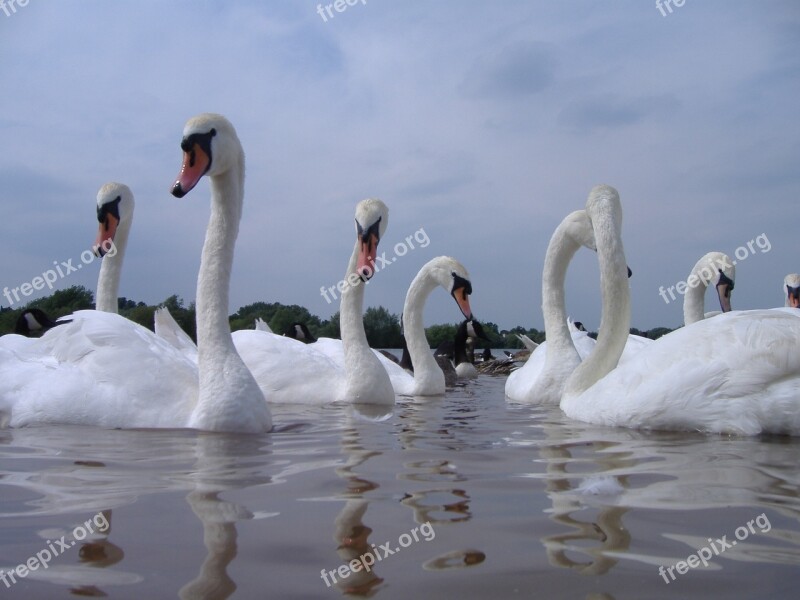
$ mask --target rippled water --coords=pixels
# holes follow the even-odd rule
[[[386,414],[357,411],[350,407],[274,407],[277,432],[260,436],[236,436],[177,431],[114,431],[62,426],[0,431],[0,568],[8,571],[51,548],[60,552],[47,565],[0,586],[0,597],[55,598],[76,595],[116,598],[332,598],[347,593],[387,598],[795,598],[800,581],[800,440],[776,437],[747,438],[638,432],[570,423],[555,409],[507,405],[503,393],[504,378],[483,377],[440,398],[408,400]],[[708,569],[673,566],[697,553],[711,555]],[[373,566],[353,572],[341,566],[366,553]],[[108,531],[86,535],[87,523]]]

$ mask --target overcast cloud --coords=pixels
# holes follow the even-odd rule
[[[590,188],[599,182],[616,186],[623,200],[625,247],[630,266],[634,327],[677,326],[683,321],[680,300],[666,304],[658,291],[685,279],[697,258],[714,249],[732,254],[763,233],[771,246],[738,260],[734,309],[781,305],[783,275],[800,271],[797,228],[800,185],[800,4],[792,0],[748,2],[689,0],[664,17],[652,1],[478,1],[367,0],[323,20],[315,2],[302,0],[132,2],[32,0],[0,16],[0,203],[0,286],[18,287],[58,262],[76,258],[95,240],[95,195],[103,182],[118,181],[130,185],[138,203],[119,293],[153,304],[175,293],[192,302],[208,210],[207,182],[180,201],[168,193],[181,165],[180,139],[184,121],[201,111],[223,112],[236,127],[247,154],[246,202],[232,281],[231,310],[258,300],[302,305],[325,319],[338,309],[319,293],[342,278],[354,240],[353,209],[362,197],[377,196],[390,206],[390,224],[381,246],[392,257],[394,245],[423,227],[431,244],[408,252],[369,283],[366,303],[400,313],[405,292],[416,271],[430,258],[444,254],[458,258],[471,271],[475,317],[508,328],[517,325],[542,327],[540,278],[544,254],[552,231],[568,212],[583,207]],[[576,257],[568,278],[568,311],[593,329],[599,326],[600,302],[596,258],[585,250]],[[427,323],[458,322],[460,312],[446,293],[435,293],[426,312]],[[94,290],[99,266],[96,262],[57,282],[59,287],[80,284]]]

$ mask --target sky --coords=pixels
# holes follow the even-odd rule
[[[365,303],[400,314],[408,285],[421,266],[436,255],[452,255],[466,266],[473,284],[472,307],[476,318],[506,329],[516,326],[543,328],[540,275],[551,232],[569,212],[583,208],[591,187],[604,182],[619,190],[624,213],[623,244],[631,270],[632,326],[642,329],[682,324],[682,296],[658,293],[686,279],[692,266],[706,251],[723,251],[736,260],[735,310],[783,305],[782,277],[800,270],[800,113],[800,3],[794,1],[670,0],[593,1],[353,0],[338,5],[302,0],[191,1],[5,0],[0,9],[0,206],[0,288],[16,288],[64,261],[82,267],[53,283],[55,290],[81,284],[94,291],[100,263],[79,258],[96,239],[96,191],[109,180],[128,184],[137,200],[119,295],[155,305],[173,294],[192,302],[210,202],[207,180],[180,201],[168,194],[181,166],[180,140],[185,120],[201,112],[221,112],[234,124],[246,152],[245,203],[232,277],[230,312],[255,301],[300,304],[325,320],[339,308],[319,291],[342,280],[354,241],[354,208],[363,197],[380,197],[390,208],[389,226],[379,248],[391,262],[368,284]],[[569,267],[566,304],[570,315],[597,330],[602,306],[596,256],[583,249]],[[445,291],[434,292],[424,314],[428,324],[459,322],[461,312]],[[51,293],[47,287],[13,303],[0,296],[3,307],[14,306]],[[706,309],[716,308],[709,290]]]

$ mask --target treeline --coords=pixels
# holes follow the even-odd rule
[[[229,317],[232,330],[253,329],[256,318],[264,319],[275,333],[282,334],[295,322],[304,323],[315,337],[340,338],[339,312],[327,320],[322,320],[302,306],[277,303],[257,302],[243,307]],[[82,286],[75,286],[55,292],[50,296],[33,300],[25,306],[16,309],[0,308],[0,335],[13,332],[19,316],[25,308],[39,308],[54,319],[79,310],[94,308],[94,299],[91,291]],[[119,314],[152,330],[155,310],[161,306],[166,306],[176,321],[192,339],[196,339],[195,314],[195,303],[190,303],[187,307],[178,295],[172,295],[157,305],[149,305],[122,297],[118,300]],[[364,314],[364,327],[370,346],[377,348],[398,348],[402,345],[400,318],[383,307],[367,309]],[[491,341],[488,345],[492,348],[522,348],[516,334],[525,334],[538,344],[545,339],[544,332],[521,327],[500,331],[495,323],[481,321],[484,331]],[[426,334],[432,349],[438,346],[443,342],[454,338],[458,324],[438,324],[426,328]],[[644,332],[631,328],[632,333],[655,339],[672,330],[665,328],[658,328]],[[484,348],[486,344],[482,339],[478,345]]]

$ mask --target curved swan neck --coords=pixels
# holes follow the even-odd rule
[[[544,316],[547,344],[545,363],[531,392],[531,397],[538,402],[549,404],[559,403],[566,380],[580,362],[580,357],[572,339],[567,323],[564,286],[566,271],[571,260],[581,245],[590,245],[591,225],[585,211],[576,211],[564,219],[555,230],[548,245],[542,276],[542,308]]]
[[[580,359],[571,337],[567,321],[565,301],[565,281],[567,268],[581,244],[567,233],[567,226],[563,221],[556,229],[552,236],[546,253],[542,277],[542,306],[548,351],[545,360],[545,364],[567,361],[577,365]]]
[[[603,186],[593,190],[587,203],[587,212],[592,222],[597,247],[601,278],[601,288],[603,308],[597,343],[589,357],[575,369],[565,386],[564,396],[579,395],[616,367],[628,338],[630,327],[630,292],[627,279],[627,268],[621,236],[621,212],[618,195],[614,189]]]
[[[120,222],[114,237],[114,246],[116,250],[113,256],[106,255],[102,261],[98,278],[95,308],[99,311],[114,313],[118,313],[118,296],[120,277],[132,220],[128,218]]]
[[[688,287],[685,294],[683,306],[684,318],[684,325],[688,325],[705,319],[705,296],[708,285],[704,280],[700,279],[700,281],[697,285]],[[692,276],[697,276],[697,265],[690,275],[690,280]]]
[[[404,303],[403,314],[403,322],[406,340],[411,361],[414,367],[414,375],[415,381],[425,384],[433,378],[441,381],[441,389],[444,393],[445,385],[444,375],[433,357],[424,329],[424,306],[430,293],[436,288],[438,284],[432,275],[429,268],[424,267],[416,276],[409,287]]]

